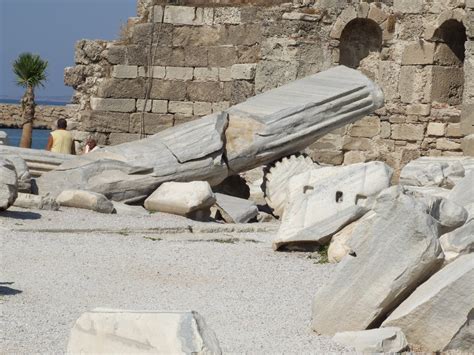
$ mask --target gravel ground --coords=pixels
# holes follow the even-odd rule
[[[145,310],[194,310],[199,312],[215,332],[225,353],[317,353],[344,350],[326,337],[318,336],[310,330],[311,301],[315,291],[326,282],[335,269],[333,265],[319,264],[306,253],[274,253],[271,248],[272,232],[259,232],[245,233],[245,227],[228,232],[225,226],[214,226],[213,233],[180,233],[187,228],[203,225],[177,216],[158,214],[142,217],[130,217],[103,215],[81,210],[68,209],[62,212],[15,210],[0,214],[0,319],[0,353],[64,353],[70,329],[81,313],[99,307]],[[163,233],[163,228],[168,228],[175,233]],[[263,229],[274,230],[276,226],[268,226]]]

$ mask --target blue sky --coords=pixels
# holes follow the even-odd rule
[[[48,71],[48,80],[44,88],[36,91],[37,99],[56,96],[71,97],[73,90],[63,84],[63,71],[65,67],[74,65],[74,44],[81,39],[101,39],[112,40],[118,37],[121,25],[130,17],[136,16],[136,0],[0,0],[0,97],[5,96],[16,99],[21,97],[23,93],[23,88],[17,87],[14,81],[11,65],[14,60],[20,53],[29,51],[38,54],[49,62]]]

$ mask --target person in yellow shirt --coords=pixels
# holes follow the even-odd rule
[[[57,129],[52,132],[51,133],[48,139],[48,144],[47,142],[46,150],[53,152],[67,154],[75,154],[74,143],[72,135],[69,131],[66,130],[67,126],[67,121],[61,117],[57,122]]]

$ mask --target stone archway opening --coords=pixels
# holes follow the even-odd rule
[[[380,52],[382,48],[383,36],[382,30],[378,24],[373,20],[362,18],[356,18],[349,22],[345,27],[341,34],[339,47],[340,53],[339,63],[348,67],[356,69],[360,66],[361,61],[372,53]]]
[[[466,28],[459,20],[451,19],[444,22],[435,32],[432,40],[436,42],[435,61],[433,68],[432,93],[432,101],[448,104],[454,106],[461,105],[464,88],[464,72],[465,46],[467,39]]]

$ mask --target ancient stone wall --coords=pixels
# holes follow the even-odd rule
[[[71,106],[41,105],[37,105],[36,109],[34,125],[37,128],[50,128],[59,118],[70,119],[74,116],[75,111],[75,107]],[[17,128],[21,126],[22,120],[21,106],[16,104],[0,104],[0,126]]]
[[[75,99],[81,110],[77,118],[81,131],[107,133],[107,143],[113,144],[155,133],[163,129],[225,108],[257,93],[339,64],[359,69],[382,86],[386,99],[385,107],[369,117],[324,136],[308,150],[317,161],[334,164],[349,163],[379,159],[398,169],[408,161],[421,155],[462,155],[461,139],[474,131],[472,114],[474,101],[474,2],[459,0],[402,0],[366,2],[339,0],[299,1],[292,3],[228,0],[224,2],[188,0],[171,5],[153,0],[138,0],[138,17],[130,19],[121,39],[115,42],[81,41],[76,46],[76,66],[65,70],[65,82],[76,89]]]

